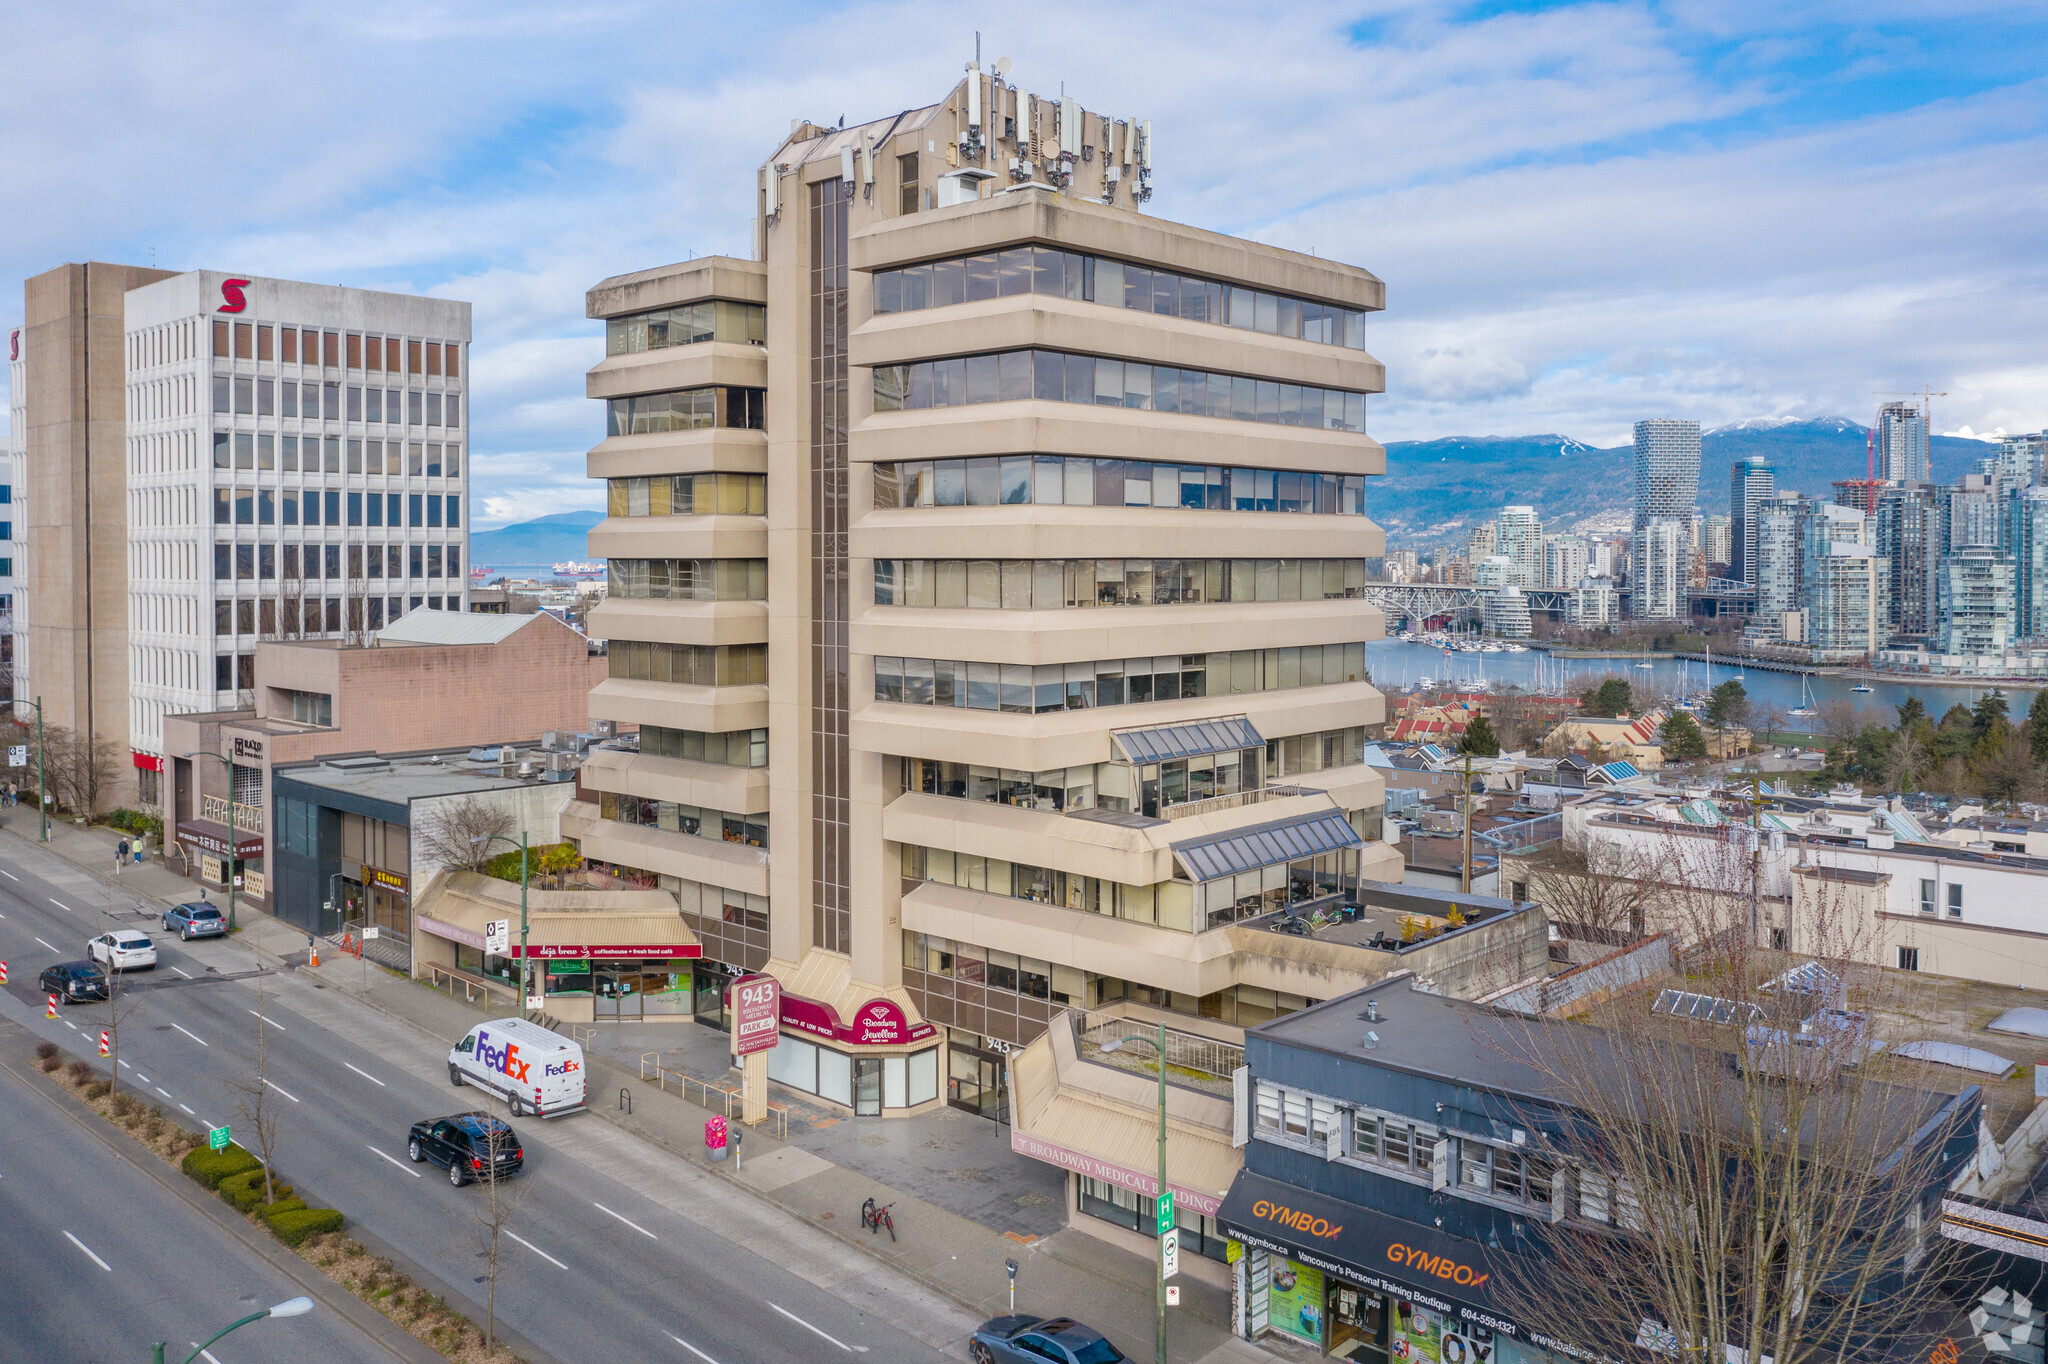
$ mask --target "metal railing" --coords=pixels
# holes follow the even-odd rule
[[[1176,803],[1160,807],[1162,816],[1169,820],[1211,813],[1279,799],[1324,794],[1319,789],[1288,785],[1270,785],[1253,790],[1226,794]]]
[[[451,998],[458,983],[462,987],[465,1002],[475,1005],[480,994],[483,998],[485,1010],[497,1007],[491,1002],[494,992],[503,994],[508,1001],[517,1003],[516,987],[447,967],[428,962],[425,967],[430,985],[438,989],[445,985]]]
[[[1076,1010],[1066,1011],[1082,1059],[1142,1075],[1156,1075],[1159,1025],[1144,1020]],[[1165,1036],[1168,1082],[1228,1097],[1232,1092],[1232,1074],[1245,1063],[1245,1048],[1240,1045],[1168,1027]],[[1128,1038],[1140,1044],[1105,1052],[1104,1043],[1122,1043]]]
[[[1532,851],[1541,845],[1557,841],[1562,835],[1562,812],[1556,812],[1537,816],[1513,823],[1500,825],[1488,830],[1474,830],[1474,841],[1483,841],[1503,853],[1518,853]]]
[[[263,825],[263,806],[235,803],[233,807],[233,827],[246,832],[261,832]],[[201,800],[201,817],[226,824],[229,820],[229,800],[223,796],[202,795]]]
[[[648,1052],[640,1055],[640,1078],[665,1091],[671,1082],[677,1086],[676,1093],[690,1103],[690,1086],[696,1086],[698,1093],[697,1106],[722,1114],[729,1122],[744,1102],[743,1092],[737,1083],[729,1079],[706,1080],[666,1069],[660,1061],[661,1052]],[[767,1104],[768,1116],[778,1139],[786,1139],[788,1106],[771,1100]]]

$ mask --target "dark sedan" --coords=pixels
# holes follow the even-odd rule
[[[108,997],[106,973],[99,963],[86,959],[55,964],[43,970],[39,978],[40,987],[47,994],[54,994],[65,1004],[104,1000]]]
[[[1027,1315],[1003,1316],[984,1323],[970,1338],[970,1354],[977,1364],[1118,1364],[1128,1358],[1099,1332],[1068,1318],[1043,1319]]]
[[[510,1125],[480,1111],[415,1123],[408,1134],[408,1154],[413,1161],[431,1163],[448,1169],[451,1183],[459,1187],[473,1180],[493,1178],[509,1177],[523,1169],[523,1149]]]

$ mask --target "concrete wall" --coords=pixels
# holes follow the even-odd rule
[[[134,802],[136,785],[129,752],[127,586],[125,292],[175,272],[95,262],[60,266],[25,281],[23,347],[27,388],[25,458],[17,476],[24,501],[18,588],[26,597],[30,697],[42,697],[47,722],[114,745],[120,769],[103,805]]]

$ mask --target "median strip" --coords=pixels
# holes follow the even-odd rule
[[[242,1212],[252,1222],[260,1224],[298,1256],[425,1345],[457,1364],[523,1364],[502,1342],[486,1351],[482,1331],[457,1309],[425,1289],[341,1230],[345,1218],[336,1210],[311,1207],[272,1171],[267,1191],[261,1161],[238,1145],[212,1150],[206,1137],[178,1125],[159,1106],[147,1105],[128,1090],[114,1090],[111,1081],[83,1060],[66,1063],[54,1044],[42,1043],[36,1048],[41,1068],[94,1112]],[[114,1272],[97,1254],[67,1231],[65,1235],[106,1272]],[[567,1267],[522,1241],[558,1267]],[[276,1200],[265,1203],[266,1191]]]

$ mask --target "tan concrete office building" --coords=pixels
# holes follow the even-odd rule
[[[1384,450],[1365,434],[1365,398],[1385,384],[1362,333],[1384,285],[1364,270],[1150,218],[1150,130],[972,72],[937,104],[843,130],[799,123],[758,174],[754,260],[711,258],[606,279],[589,292],[588,313],[607,322],[606,357],[587,376],[608,423],[588,462],[611,498],[590,550],[610,559],[610,594],[588,623],[611,651],[591,715],[641,727],[640,753],[594,753],[565,824],[590,857],[661,875],[704,944],[698,1016],[715,1023],[730,973],[765,969],[782,979],[787,1002],[772,1077],[860,1113],[980,1102],[999,1054],[1044,1032],[1053,1011],[1123,1001],[1236,1025],[1315,998],[1246,979],[1227,928],[1241,919],[1341,902],[1359,878],[1399,880],[1399,856],[1378,840],[1382,780],[1363,761],[1364,730],[1384,717],[1362,659],[1382,620],[1358,594],[1384,539],[1364,510]]]

